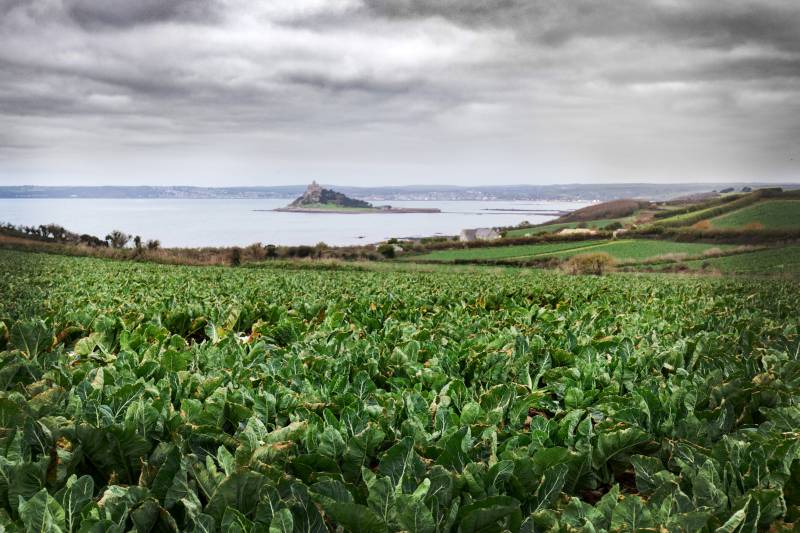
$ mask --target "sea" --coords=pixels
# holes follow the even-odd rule
[[[556,218],[558,212],[569,211],[588,205],[584,202],[488,201],[375,201],[375,205],[389,204],[395,207],[438,208],[442,213],[369,213],[363,214],[278,212],[273,210],[284,206],[291,200],[283,199],[122,199],[48,198],[44,199],[0,199],[0,222],[22,225],[58,224],[76,233],[88,233],[102,238],[115,229],[147,239],[157,239],[166,247],[245,246],[255,243],[282,245],[314,245],[321,242],[336,246],[370,244],[393,238],[406,238],[443,235],[457,235],[462,229],[515,226],[523,222],[537,224]]]

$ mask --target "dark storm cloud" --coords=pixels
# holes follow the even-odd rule
[[[759,0],[740,1],[688,0],[655,3],[638,0],[580,0],[567,2],[556,0],[367,0],[370,10],[382,16],[408,18],[439,16],[470,26],[495,26],[511,28],[523,38],[554,46],[562,46],[571,39],[583,37],[610,37],[634,36],[640,40],[653,42],[666,41],[687,41],[695,45],[728,48],[745,43],[758,43],[795,51],[800,50],[800,3],[791,1],[775,2]]]
[[[554,176],[569,179],[638,177],[642,179],[686,171],[787,172],[781,153],[795,149],[790,138],[800,127],[800,3],[794,0],[299,0],[261,3],[248,0],[0,0],[0,148],[5,164],[57,165],[30,155],[38,150],[60,161],[92,161],[109,151],[142,155],[163,147],[191,172],[205,166],[200,159],[233,152],[254,167],[279,159],[289,177],[310,160],[350,167],[371,158],[394,169],[423,158],[425,168],[452,168],[448,179],[485,181],[483,172],[509,171],[508,181]],[[106,176],[104,165],[87,163],[80,171]],[[364,177],[380,174],[375,166],[363,171]],[[468,161],[484,158],[485,168]]]
[[[67,12],[72,19],[82,26],[88,28],[101,28],[108,27],[121,28],[156,22],[179,21],[212,21],[216,15],[213,4],[208,0],[101,0],[63,0]]]
[[[326,72],[302,71],[296,71],[284,75],[283,79],[294,84],[305,85],[309,87],[326,91],[356,91],[377,94],[386,94],[391,95],[408,92],[413,88],[419,88],[423,80],[406,80],[394,81],[380,79],[366,75],[362,76],[336,77]]]

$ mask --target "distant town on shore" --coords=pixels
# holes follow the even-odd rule
[[[464,187],[444,185],[390,186],[360,187],[328,185],[322,187],[333,189],[350,197],[370,202],[393,201],[472,201],[495,200],[518,201],[607,201],[619,198],[639,198],[658,201],[685,195],[763,187],[780,187],[786,190],[800,188],[800,184],[776,184],[732,183],[677,183],[673,184],[641,183],[543,185],[509,185]],[[0,198],[168,198],[177,199],[293,199],[303,194],[308,185],[225,187],[161,186],[54,186],[20,185],[16,186],[0,186]]]

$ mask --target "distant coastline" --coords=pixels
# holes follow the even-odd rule
[[[422,213],[441,213],[442,211],[437,208],[405,208],[383,207],[361,208],[339,208],[321,207],[317,208],[309,207],[283,207],[274,209],[272,211],[282,212],[305,213],[330,214],[399,214]],[[257,211],[268,211],[266,210],[254,210]]]
[[[335,186],[337,190],[354,198],[375,202],[418,201],[528,201],[538,202],[607,201],[622,198],[640,198],[654,201],[667,200],[684,195],[704,193],[729,187],[740,189],[746,185],[754,188],[778,186],[787,190],[800,188],[798,183],[726,183],[674,183],[670,184],[646,183],[585,183],[537,185],[488,185],[462,186],[436,185],[388,186]],[[290,199],[302,194],[307,187],[300,185],[225,187],[168,186],[72,186],[4,185],[0,187],[0,198],[9,199],[57,198],[94,199]]]

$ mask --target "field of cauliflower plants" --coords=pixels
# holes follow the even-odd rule
[[[0,530],[49,532],[154,531],[364,532],[721,531],[791,530],[800,520],[800,284],[790,281],[624,275],[579,277],[535,270],[393,270],[176,267],[0,251]]]

